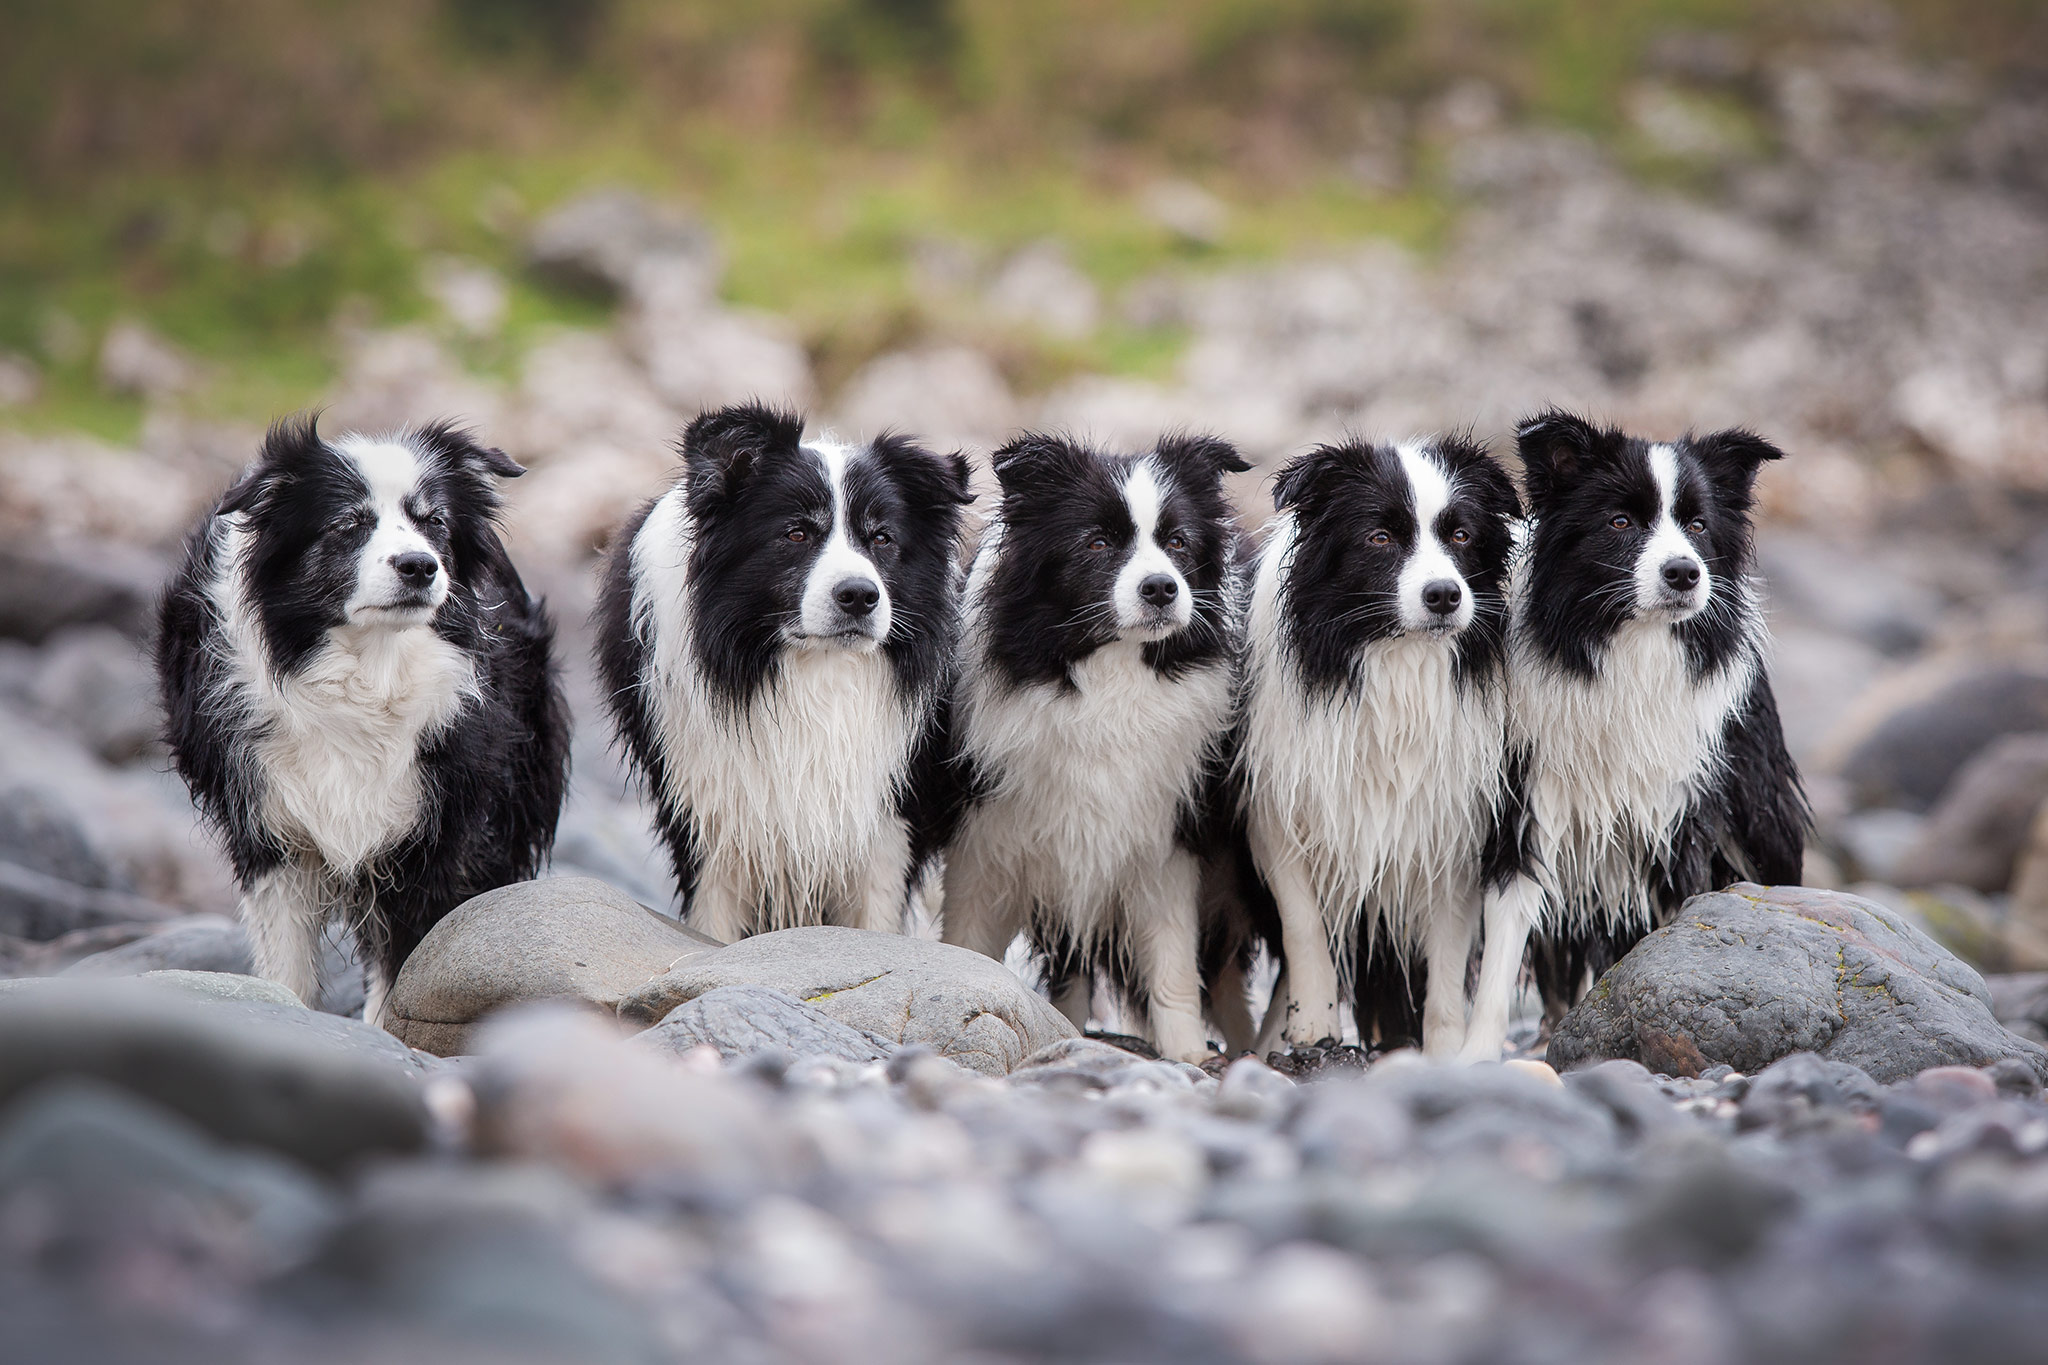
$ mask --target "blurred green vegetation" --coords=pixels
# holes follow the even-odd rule
[[[1463,81],[1483,81],[1513,116],[1562,123],[1610,140],[1647,174],[1690,171],[1632,143],[1626,102],[1652,44],[1674,33],[1729,34],[1755,51],[1827,31],[1844,9],[1821,0],[759,0],[6,0],[0,49],[0,344],[42,367],[43,396],[3,420],[125,433],[140,411],[96,387],[92,357],[111,320],[138,316],[209,363],[202,410],[249,417],[307,402],[331,376],[337,321],[381,325],[428,317],[420,267],[441,253],[475,259],[503,271],[513,290],[505,334],[463,352],[481,370],[506,368],[538,329],[602,319],[597,305],[543,289],[520,272],[520,242],[533,217],[581,187],[620,182],[687,203],[716,229],[728,260],[727,297],[792,317],[831,385],[877,350],[960,325],[912,287],[919,244],[944,241],[987,255],[1050,236],[1102,285],[1380,234],[1426,251],[1443,239],[1456,209],[1432,177],[1430,110]],[[2016,78],[2038,79],[2048,58],[2048,24],[2037,0],[1905,0],[1893,8],[1916,46]],[[1080,366],[1153,373],[1172,361],[1174,334],[1115,322],[1086,342],[981,336],[1027,386]],[[1230,206],[1226,227],[1212,243],[1179,239],[1139,210],[1145,188],[1166,175],[1194,180]],[[1760,143],[1765,92],[1734,83],[1686,95],[1736,143]]]

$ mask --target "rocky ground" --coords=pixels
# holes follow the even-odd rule
[[[1584,141],[1504,124],[1481,90],[1446,101],[1433,154],[1464,207],[1441,259],[1375,245],[1220,275],[1152,278],[1108,299],[1050,243],[983,265],[938,242],[918,247],[940,312],[1072,336],[1111,314],[1187,329],[1187,354],[1169,383],[1085,376],[1018,393],[970,328],[881,357],[828,393],[788,328],[719,301],[715,243],[663,207],[613,193],[571,203],[534,232],[532,265],[617,294],[615,325],[553,337],[504,382],[464,371],[455,338],[493,325],[503,281],[458,262],[436,266],[443,322],[399,332],[348,332],[328,427],[464,416],[532,468],[509,492],[512,549],[561,617],[578,725],[576,781],[557,850],[559,881],[523,913],[472,914],[400,983],[398,1041],[364,1027],[348,944],[333,943],[318,1013],[251,981],[228,874],[163,760],[140,643],[178,539],[253,449],[256,432],[194,420],[179,401],[192,364],[138,328],[108,335],[106,382],[151,398],[136,445],[0,431],[0,977],[0,1092],[0,1321],[47,1359],[1106,1360],[2017,1360],[2038,1358],[2048,1240],[2048,1127],[2037,1042],[2048,1041],[2048,353],[2039,322],[2048,258],[2048,105],[1982,90],[1874,43],[1796,65],[1721,67],[1677,47],[1640,106],[1641,135],[1683,150],[1695,189],[1651,188]],[[596,716],[583,627],[593,560],[614,520],[660,485],[675,428],[696,407],[760,392],[803,404],[846,431],[898,425],[981,453],[1019,422],[1058,424],[1133,443],[1178,423],[1220,429],[1261,462],[1236,490],[1252,524],[1275,460],[1332,434],[1470,425],[1495,441],[1530,407],[1568,403],[1659,432],[1741,421],[1791,452],[1765,475],[1760,551],[1777,637],[1777,692],[1820,819],[1807,882],[1865,896],[1696,906],[1559,1033],[1552,1059],[1587,1068],[1440,1070],[1348,1049],[1322,1055],[1198,1071],[1066,1036],[1026,988],[937,959],[886,963],[887,987],[817,975],[818,957],[689,943],[670,920],[668,879]],[[1773,90],[1770,150],[1721,140],[1672,91],[1725,79]],[[541,996],[581,999],[595,1014],[540,1013]]]

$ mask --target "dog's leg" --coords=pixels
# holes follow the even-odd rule
[[[1153,1038],[1163,1058],[1199,1063],[1208,1056],[1207,1033],[1201,1016],[1199,950],[1198,864],[1191,854],[1177,850],[1148,882],[1127,898],[1131,936],[1149,1002]]]
[[[1533,878],[1520,875],[1503,890],[1486,893],[1484,915],[1485,938],[1480,975],[1465,1038],[1458,1055],[1461,1060],[1497,1060],[1503,1050],[1514,995],[1529,934],[1543,907],[1543,893]]]
[[[1055,987],[1051,1002],[1079,1031],[1085,1032],[1092,1012],[1094,973],[1085,969],[1077,972]]]
[[[1209,1012],[1224,1040],[1227,1053],[1234,1057],[1252,1050],[1258,1030],[1252,1019],[1248,997],[1248,985],[1241,962],[1233,957],[1224,962],[1209,983]]]
[[[285,986],[309,1006],[317,1004],[320,935],[328,912],[327,888],[318,865],[290,860],[256,879],[246,890],[240,902],[240,915],[250,940],[255,974]]]
[[[969,948],[1001,962],[1023,924],[1019,897],[1015,894],[1014,880],[989,863],[982,840],[970,836],[956,842],[948,852],[942,900],[941,941]]]
[[[1457,1055],[1463,1044],[1468,1023],[1465,993],[1466,970],[1477,925],[1477,912],[1468,897],[1453,892],[1428,908],[1424,929],[1426,980],[1422,1027],[1424,1054],[1435,1058]]]
[[[899,818],[886,822],[870,855],[863,901],[854,927],[887,932],[903,933],[909,888],[910,845],[908,828]]]
[[[1266,862],[1263,869],[1277,905],[1283,949],[1287,961],[1285,1002],[1282,1035],[1289,1045],[1310,1045],[1341,1036],[1338,979],[1325,918],[1301,862],[1290,855]]]
[[[1276,975],[1253,1047],[1254,1054],[1262,1059],[1278,1049],[1282,1035],[1282,1027],[1288,1014],[1285,1005],[1289,989],[1288,972],[1283,964]]]
[[[750,931],[755,916],[731,869],[708,863],[700,869],[696,890],[688,909],[688,926],[724,943],[735,943]]]

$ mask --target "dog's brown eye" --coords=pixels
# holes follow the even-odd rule
[[[1098,535],[1091,538],[1088,543],[1088,549],[1097,552],[1106,551],[1109,547],[1109,542],[1106,537]]]
[[[1696,535],[1704,533],[1707,528],[1704,519],[1694,518],[1686,524],[1688,532]]]
[[[1184,535],[1176,533],[1168,537],[1165,543],[1168,550],[1179,551],[1187,549],[1187,541]]]
[[[809,538],[808,530],[799,527],[789,529],[785,536],[789,542],[799,544],[806,543]]]
[[[1392,540],[1390,533],[1384,530],[1376,530],[1367,535],[1368,543],[1377,547],[1383,547],[1390,544]]]
[[[1633,524],[1632,519],[1624,514],[1618,514],[1611,518],[1610,523],[1611,528],[1618,531],[1630,529]]]
[[[872,545],[878,548],[883,548],[893,544],[893,538],[886,530],[878,530],[869,537]]]
[[[1449,536],[1452,543],[1463,546],[1471,541],[1471,533],[1466,529],[1461,527],[1453,530]]]

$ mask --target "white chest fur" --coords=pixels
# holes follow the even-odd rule
[[[1516,737],[1530,749],[1529,795],[1541,878],[1550,890],[1553,909],[1570,920],[1605,914],[1645,922],[1653,911],[1644,878],[1650,862],[1667,851],[1678,821],[1701,788],[1718,774],[1727,719],[1751,688],[1759,662],[1755,648],[1744,648],[1730,664],[1701,680],[1693,678],[1681,642],[1665,622],[1643,620],[1627,623],[1607,646],[1594,679],[1567,676],[1518,642],[1510,675],[1511,723]]]
[[[1195,794],[1204,763],[1229,719],[1231,670],[1221,663],[1166,680],[1145,663],[1137,641],[1119,641],[1093,652],[1073,670],[1074,688],[1045,684],[1013,689],[1000,681],[981,656],[971,660],[961,690],[959,721],[963,744],[986,788],[985,799],[969,814],[958,837],[984,865],[1011,883],[1011,893],[1062,912],[1085,942],[1104,926],[1132,878],[1155,873],[1172,851],[1177,813]]]
[[[427,628],[335,628],[302,668],[286,677],[273,674],[237,567],[243,540],[239,529],[229,531],[215,593],[225,627],[229,688],[251,731],[262,782],[263,822],[289,845],[317,855],[331,871],[343,877],[357,875],[415,826],[425,794],[418,764],[419,745],[445,729],[479,693],[472,659]]]
[[[1505,698],[1496,686],[1459,686],[1450,642],[1407,635],[1366,645],[1360,653],[1358,687],[1320,696],[1309,692],[1281,636],[1280,587],[1291,526],[1282,523],[1261,558],[1250,608],[1242,774],[1250,835],[1262,859],[1286,858],[1305,870],[1334,940],[1344,941],[1360,922],[1414,944],[1432,907],[1474,895],[1482,840],[1501,790]]]
[[[649,698],[674,800],[690,811],[704,857],[705,874],[766,913],[766,928],[820,922],[860,899],[877,852],[902,837],[895,799],[906,774],[917,719],[903,703],[886,654],[821,647],[793,649],[784,655],[778,678],[736,714],[712,695],[691,656],[688,599],[688,525],[680,493],[661,498],[635,540],[633,622],[650,652]]]

